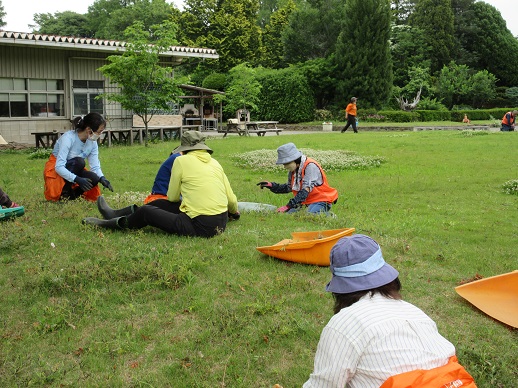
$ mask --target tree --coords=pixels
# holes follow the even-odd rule
[[[210,19],[210,27],[207,36],[202,36],[198,37],[197,42],[201,47],[210,47],[216,49],[219,55],[219,59],[216,65],[218,71],[225,72],[239,64],[246,62],[254,65],[258,64],[261,57],[261,30],[256,23],[258,4],[258,0],[222,0],[219,7]]]
[[[463,46],[476,60],[473,67],[480,70],[486,69],[497,77],[499,85],[515,86],[518,85],[518,73],[517,69],[518,59],[518,39],[514,38],[511,32],[507,29],[506,24],[498,10],[492,6],[484,2],[477,2],[471,5],[471,16],[469,21],[471,28],[465,34],[462,39]]]
[[[410,81],[409,74],[409,70],[416,67],[425,68],[430,68],[431,64],[430,58],[431,56],[431,48],[427,41],[424,31],[419,28],[408,25],[393,25],[391,32],[391,43],[390,48],[393,65],[394,85],[402,87]]]
[[[337,89],[342,105],[352,96],[359,97],[363,107],[381,107],[389,100],[392,83],[392,67],[389,44],[391,13],[389,0],[348,0],[345,5],[345,19],[336,46],[336,79],[339,80]]]
[[[38,13],[34,15],[34,20],[37,26],[37,33],[43,34],[69,36],[90,38],[94,37],[94,33],[88,29],[88,18],[84,15],[70,11],[66,11],[62,12],[57,12],[53,15],[49,13]]]
[[[487,102],[496,97],[496,77],[486,70],[475,72],[465,65],[460,65],[453,62],[442,69],[438,80],[438,94],[446,106],[450,109],[455,105],[469,105],[478,108],[483,107]]]
[[[89,29],[95,32],[95,37],[101,39],[109,39],[124,40],[124,30],[136,21],[141,22],[145,29],[150,29],[152,25],[157,25],[169,19],[173,15],[175,8],[164,0],[97,0],[88,8]]]
[[[221,100],[225,101],[224,111],[233,117],[235,113],[238,109],[250,110],[258,110],[259,95],[261,91],[261,86],[256,77],[256,70],[252,68],[246,63],[242,63],[229,70],[229,83],[225,91],[225,96],[221,95],[214,95],[215,102],[219,102]]]
[[[7,23],[5,21],[6,12],[5,11],[1,0],[0,1],[0,28],[4,27]]]
[[[284,67],[285,63],[284,58],[284,46],[282,40],[282,34],[289,24],[289,20],[290,14],[295,10],[295,4],[292,0],[288,0],[285,6],[272,13],[269,18],[269,23],[263,28],[263,46],[264,56],[262,60],[263,66],[270,68],[279,68]]]
[[[486,70],[481,70],[476,73],[472,76],[471,81],[472,87],[469,95],[471,100],[471,105],[475,108],[482,108],[487,105],[488,101],[490,101],[496,97],[496,86],[497,78]]]
[[[423,30],[427,39],[428,44],[432,49],[430,58],[432,74],[439,71],[451,61],[454,42],[454,17],[451,4],[451,0],[419,0],[416,5],[415,10],[409,19],[410,25],[417,27]]]
[[[126,50],[120,55],[112,55],[107,58],[110,63],[99,68],[100,72],[123,89],[118,93],[107,93],[102,96],[109,100],[119,102],[124,109],[132,111],[142,119],[145,127],[147,146],[148,132],[148,124],[157,109],[168,110],[171,102],[175,100],[179,92],[176,81],[171,76],[173,70],[169,67],[164,67],[159,64],[160,54],[169,50],[171,46],[176,44],[175,36],[176,26],[168,22],[152,27],[151,32],[145,30],[142,22],[136,22],[133,26],[126,28],[125,35],[127,43]]]
[[[397,25],[405,25],[408,23],[408,19],[413,12],[414,11],[417,0],[391,0],[391,7],[393,11],[395,23]]]
[[[285,56],[285,61],[290,64],[294,64],[318,58],[323,58],[328,56],[334,52],[337,39],[343,19],[343,0],[325,0],[318,2],[301,2],[291,14],[289,18],[289,24],[284,30],[282,34]]]

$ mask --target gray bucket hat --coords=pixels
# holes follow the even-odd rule
[[[190,130],[192,131],[187,131],[182,134],[181,139],[181,145],[174,149],[173,152],[174,153],[196,150],[205,150],[209,153],[212,154],[214,151],[205,144],[206,135],[198,131]]]
[[[326,285],[326,290],[330,292],[343,294],[374,289],[390,283],[398,277],[398,271],[384,261],[380,247],[376,241],[366,235],[358,234],[341,238],[333,247],[330,254],[330,269],[333,275],[331,281]]]
[[[276,164],[284,164],[289,163],[296,160],[297,159],[302,156],[302,154],[296,147],[294,143],[288,143],[281,146],[277,148],[278,158]]]

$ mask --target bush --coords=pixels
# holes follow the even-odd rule
[[[286,69],[274,70],[258,69],[257,76],[257,80],[262,85],[258,105],[258,115],[263,120],[273,120],[285,123],[294,123],[305,122],[313,120],[315,103],[313,94],[306,78],[299,69],[291,67]]]
[[[208,76],[203,80],[202,85],[203,88],[211,89],[220,91],[224,91],[225,90],[226,82],[226,75],[221,73],[213,73]]]
[[[397,122],[412,122],[419,121],[420,119],[419,115],[415,112],[397,111],[388,110],[384,111],[379,111],[377,114],[385,117],[386,121]]]
[[[451,112],[447,111],[431,110],[416,110],[415,113],[419,116],[419,120],[417,121],[450,121],[451,119]]]
[[[331,111],[323,109],[317,109],[316,108],[314,117],[316,121],[323,121],[328,122],[332,120],[333,119],[333,115]]]
[[[420,110],[432,110],[447,111],[447,107],[435,98],[423,97],[417,105]]]

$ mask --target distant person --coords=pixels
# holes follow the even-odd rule
[[[352,97],[349,104],[347,106],[345,110],[345,118],[347,122],[343,129],[342,128],[341,133],[344,133],[350,127],[348,126],[352,126],[354,133],[358,133],[357,126],[357,119],[356,121],[357,113],[357,104],[356,106],[357,99],[356,97]]]
[[[371,388],[436,387],[476,388],[473,379],[457,361],[454,345],[439,334],[435,322],[417,307],[402,300],[400,292],[401,288],[398,271],[384,261],[380,246],[368,236],[358,234],[341,238],[331,250],[330,259],[331,280],[325,288],[334,295],[334,315],[322,331],[314,362],[314,369],[303,388],[320,387],[332,388],[355,387]]]
[[[514,131],[515,129],[515,121],[516,117],[518,114],[518,110],[512,110],[514,111],[507,112],[504,116],[502,120],[501,127],[501,131]]]
[[[102,196],[97,201],[99,210],[104,219],[89,217],[84,219],[82,223],[111,229],[139,229],[149,225],[160,229],[168,233],[184,236],[196,236],[209,238],[225,232],[228,219],[236,220],[240,217],[237,200],[222,166],[210,156],[213,152],[205,143],[206,135],[198,131],[187,131],[182,134],[180,146],[175,149],[172,153],[182,153],[173,163],[170,182],[167,193],[167,199],[158,199],[140,207],[133,205],[117,210],[110,208]]]
[[[20,205],[15,202],[12,201],[7,194],[0,188],[0,208],[13,208],[20,207]]]
[[[73,119],[73,129],[64,133],[57,141],[44,169],[44,190],[45,198],[50,201],[57,201],[65,199],[73,200],[82,196],[89,201],[95,201],[100,194],[99,183],[113,192],[113,187],[103,174],[98,156],[99,154],[97,141],[105,128],[106,122],[102,115],[93,112],[83,116],[79,116]],[[87,159],[90,171],[85,168]]]
[[[278,208],[277,212],[285,213],[283,212],[291,213],[296,212],[304,208],[310,213],[323,213],[328,214],[332,206],[338,200],[338,192],[328,184],[327,178],[324,171],[317,161],[302,154],[296,147],[294,143],[288,143],[281,146],[277,149],[278,158],[276,164],[282,164],[288,172],[288,179],[287,183],[282,184],[274,182],[262,181],[256,184],[262,189],[267,188],[272,192],[276,194],[288,193],[292,192],[294,196],[286,205]]]
[[[468,114],[464,114],[464,118],[463,118],[462,122],[466,124],[470,124],[470,121],[467,115]]]
[[[171,177],[172,166],[174,162],[177,157],[181,156],[181,153],[171,153],[169,157],[162,163],[156,175],[153,186],[151,192],[144,201],[144,205],[157,199],[167,199],[167,193]]]

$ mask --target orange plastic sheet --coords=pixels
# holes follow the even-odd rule
[[[326,230],[321,231],[299,232],[291,233],[292,239],[285,239],[273,245],[269,246],[257,247],[257,250],[269,256],[284,260],[306,264],[310,264],[322,266],[330,266],[330,259],[329,257],[331,249],[341,237],[352,235],[355,231],[355,228],[346,228],[342,229]]]
[[[518,269],[512,272],[482,279],[459,286],[455,288],[457,293],[476,307],[493,318],[513,327],[518,328]]]

